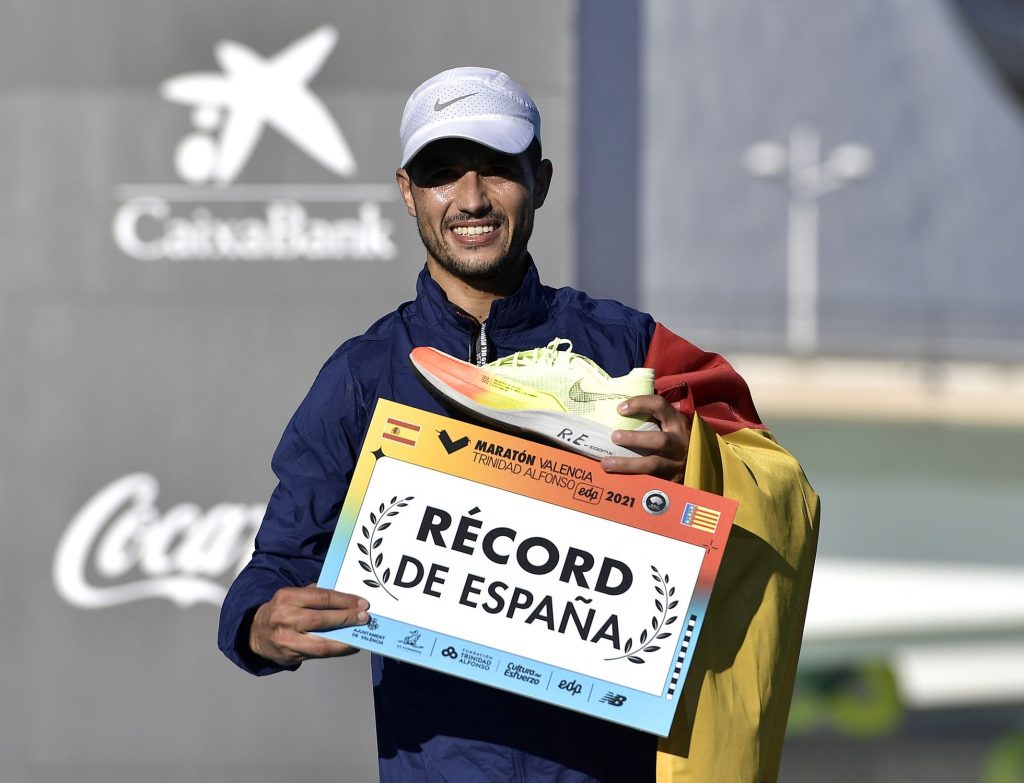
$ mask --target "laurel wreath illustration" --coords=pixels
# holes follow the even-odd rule
[[[662,646],[653,643],[670,637],[673,632],[663,630],[674,623],[678,619],[678,615],[668,615],[678,604],[678,600],[673,600],[676,588],[669,584],[670,580],[668,574],[662,575],[655,566],[651,565],[653,579],[655,583],[654,589],[660,598],[656,596],[654,600],[656,611],[651,620],[651,629],[646,628],[639,634],[637,648],[633,650],[633,636],[625,641],[622,655],[604,659],[608,661],[625,659],[635,664],[647,663],[641,653],[656,653]]]
[[[387,587],[391,577],[391,569],[386,567],[382,573],[378,571],[383,562],[383,552],[379,551],[384,539],[381,534],[392,525],[393,520],[387,518],[398,516],[399,508],[404,508],[415,497],[411,496],[400,499],[395,495],[388,505],[381,503],[376,513],[372,512],[369,515],[372,528],[365,525],[361,525],[361,535],[368,543],[357,542],[357,548],[367,559],[358,558],[357,562],[362,569],[372,575],[373,579],[364,579],[363,583],[369,587],[382,589],[397,602],[397,598]]]

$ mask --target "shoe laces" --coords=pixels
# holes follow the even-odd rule
[[[586,358],[572,353],[573,344],[570,340],[562,338],[555,338],[546,346],[518,352],[498,359],[490,364],[493,366],[532,366],[540,364],[546,364],[551,366],[562,365],[568,365],[574,359],[584,359]]]

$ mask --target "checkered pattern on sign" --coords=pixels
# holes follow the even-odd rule
[[[688,621],[686,629],[683,638],[682,646],[674,667],[666,698],[672,700],[678,684],[679,679],[693,634],[697,619],[697,615],[691,615]]]

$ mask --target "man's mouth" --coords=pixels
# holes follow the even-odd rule
[[[453,232],[461,236],[475,236],[490,233],[494,231],[496,227],[495,225],[476,225],[472,226],[457,226],[452,229]]]
[[[502,235],[503,221],[492,216],[484,218],[451,220],[447,227],[451,234],[451,241],[457,245],[466,248],[480,248],[497,242]]]

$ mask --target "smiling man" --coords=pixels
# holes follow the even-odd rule
[[[421,238],[427,250],[430,273],[491,285],[510,276],[513,286],[521,279],[527,244],[533,229],[534,211],[544,203],[552,171],[550,161],[540,159],[539,143],[533,143],[522,156],[511,156],[473,142],[461,139],[444,139],[435,142],[421,151],[397,173],[398,184],[411,216],[416,218]]]
[[[574,289],[544,287],[528,248],[535,214],[547,197],[554,167],[542,155],[539,111],[525,91],[505,74],[482,68],[457,68],[439,74],[417,88],[407,102],[400,129],[402,155],[396,181],[426,249],[426,264],[417,281],[416,297],[342,345],[327,362],[287,427],[272,462],[278,480],[250,563],[235,580],[222,608],[219,644],[226,655],[245,670],[261,675],[294,668],[309,659],[345,656],[356,650],[309,632],[369,622],[370,607],[366,599],[315,587],[373,408],[380,397],[443,414],[454,415],[417,379],[409,362],[410,351],[427,346],[479,365],[562,338],[616,377],[642,366],[653,370],[656,392],[622,401],[619,413],[652,419],[659,427],[614,431],[612,442],[644,456],[605,456],[599,467],[608,472],[651,474],[736,498],[740,508],[670,737],[665,739],[375,655],[372,662],[381,779],[384,783],[513,781],[610,782],[773,780],[777,775],[816,543],[818,502],[794,459],[780,448],[760,423],[744,382],[721,357],[701,351],[655,322],[651,316],[610,300],[596,300]]]

